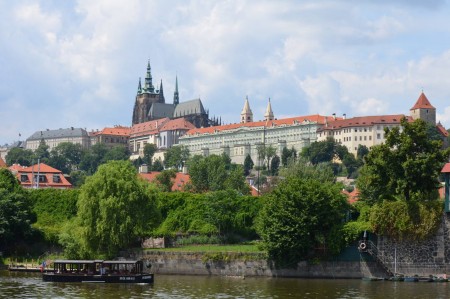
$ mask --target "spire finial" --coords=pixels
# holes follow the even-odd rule
[[[137,94],[141,94],[142,93],[141,78],[142,77],[139,77],[139,81],[138,86]]]
[[[176,75],[176,79],[175,88],[173,102],[174,105],[178,105],[179,103],[179,99],[178,84],[178,80]]]
[[[154,91],[154,87],[152,83],[151,67],[150,62],[150,58],[148,61],[146,77],[145,78],[144,92],[149,92],[153,93]]]

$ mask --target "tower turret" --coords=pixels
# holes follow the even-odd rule
[[[150,93],[154,93],[154,87],[152,83],[152,79],[151,70],[150,61],[149,59],[147,67],[147,71],[145,79],[144,92]]]
[[[246,96],[246,98],[243,109],[241,113],[241,123],[244,123],[253,122],[253,114],[251,110],[249,105],[248,96]]]
[[[138,95],[142,93],[141,78],[140,76],[139,79],[139,80],[137,92]]]
[[[410,109],[410,113],[411,117],[415,120],[420,118],[421,119],[433,125],[434,127],[436,124],[436,108],[431,105],[431,104],[425,95],[422,90],[422,92],[419,97],[414,106]]]
[[[271,120],[275,119],[274,118],[274,116],[271,105],[270,98],[269,99],[268,103],[265,114],[264,113],[264,117],[266,121]]]

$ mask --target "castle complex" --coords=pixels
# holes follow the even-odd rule
[[[198,128],[205,127],[218,124],[218,121],[209,119],[209,115],[208,111],[204,109],[201,99],[195,99],[180,103],[178,87],[178,78],[176,78],[175,89],[173,99],[173,103],[170,104],[165,102],[162,79],[158,90],[155,88],[152,82],[151,67],[149,62],[148,62],[146,75],[143,88],[139,77],[138,89],[133,111],[132,125],[138,124],[158,119],[167,118],[171,119],[180,118],[184,118]]]

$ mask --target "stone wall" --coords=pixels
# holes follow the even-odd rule
[[[396,241],[379,235],[377,244],[380,258],[391,271],[408,275],[432,275],[437,274],[450,273],[450,219],[448,215],[442,216],[442,222],[435,236],[427,240],[419,242],[415,241]]]
[[[158,251],[146,250],[139,253],[133,253],[129,257],[135,259],[143,259],[150,271],[156,274],[204,275],[236,276],[243,277],[255,276],[266,277],[292,277],[315,278],[360,278],[370,276],[385,276],[385,272],[380,272],[378,265],[372,261],[366,262],[362,260],[358,261],[319,261],[314,263],[302,262],[298,263],[294,269],[276,269],[272,263],[260,258],[259,256],[246,253],[240,258],[235,256],[231,259],[227,258],[220,260],[213,260],[209,259],[207,254],[203,253],[194,253],[164,252]]]

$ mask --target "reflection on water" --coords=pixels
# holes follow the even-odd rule
[[[40,273],[11,273],[7,271],[0,271],[0,298],[154,298],[218,298],[222,299],[235,298],[348,298],[356,299],[361,298],[378,298],[382,299],[395,298],[450,298],[450,283],[429,283],[387,282],[383,281],[375,282],[369,282],[358,280],[333,280],[311,279],[277,278],[238,278],[199,276],[156,275],[154,285],[124,284],[56,283],[43,282]]]

